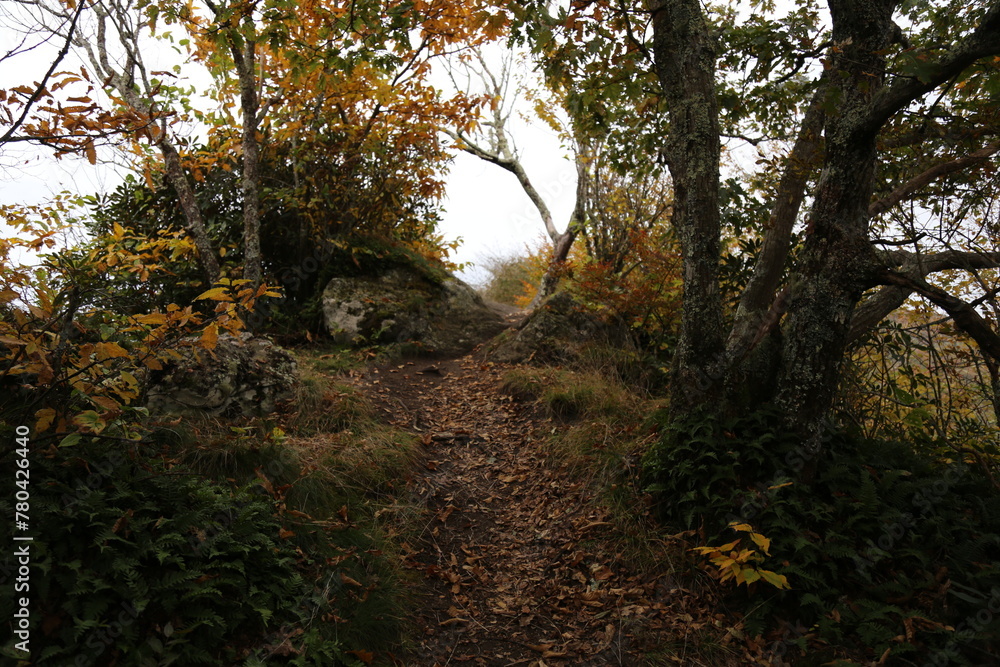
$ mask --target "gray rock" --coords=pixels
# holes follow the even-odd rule
[[[220,335],[215,350],[192,348],[183,353],[183,358],[152,376],[147,392],[146,406],[153,416],[171,415],[235,417],[263,416],[279,410],[283,402],[293,399],[298,381],[296,360],[290,353],[264,338],[245,333],[235,336],[227,333]]]
[[[505,326],[503,317],[483,302],[482,298],[469,286],[456,278],[449,278],[440,283],[433,281],[414,270],[395,268],[379,276],[333,278],[324,289],[323,308],[325,326],[334,338],[346,343],[415,343],[428,353],[443,355],[461,354],[470,350],[482,341],[499,333]]]
[[[585,346],[595,343],[623,347],[629,344],[628,329],[623,325],[605,322],[595,314],[588,311],[567,292],[557,292],[542,303],[532,312],[518,329],[509,331],[496,339],[487,352],[490,359],[505,363],[520,363],[530,361],[542,363],[556,363],[574,360]]]

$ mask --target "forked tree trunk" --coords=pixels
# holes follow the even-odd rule
[[[698,0],[663,0],[652,8],[657,72],[670,109],[670,133],[664,149],[674,184],[674,224],[683,249],[684,297],[680,339],[675,357],[672,398],[675,411],[682,412],[705,406],[726,413],[748,412],[773,397],[784,408],[789,424],[805,433],[814,432],[832,404],[854,309],[864,290],[874,284],[875,256],[867,235],[868,206],[873,188],[877,126],[863,126],[864,112],[881,84],[885,52],[892,36],[892,2],[832,0],[835,43],[842,43],[831,68],[840,75],[831,87],[838,96],[837,112],[826,118],[825,160],[798,273],[771,306],[790,245],[788,240],[808,174],[796,160],[810,159],[816,149],[826,91],[821,91],[807,115],[800,138],[788,163],[762,253],[730,336],[724,336],[721,303],[718,290],[720,134],[715,92],[715,43]],[[786,307],[789,315],[782,339],[766,335],[766,328],[776,325]],[[748,374],[743,369],[748,360],[764,367]],[[727,387],[735,379],[750,386]]]
[[[892,12],[895,3],[864,0],[831,0],[830,5],[834,23],[833,42],[842,46],[834,51],[831,69],[838,74],[832,86],[839,108],[827,120],[825,161],[811,212],[811,229],[805,241],[791,296],[777,400],[790,422],[800,430],[815,433],[831,407],[839,381],[839,372],[849,338],[853,312],[864,291],[875,284],[878,261],[868,235],[868,208],[873,193],[878,128],[863,123],[875,94],[881,89],[885,70],[885,55],[893,36]]]

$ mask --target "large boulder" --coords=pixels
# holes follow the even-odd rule
[[[630,341],[628,329],[622,324],[607,322],[596,314],[588,310],[567,292],[563,291],[550,296],[527,317],[519,328],[507,332],[492,343],[487,353],[491,360],[507,363],[520,363],[530,361],[542,363],[555,363],[575,360],[586,346],[595,344],[622,347],[629,345]]]
[[[297,384],[297,362],[290,353],[264,338],[245,333],[236,336],[227,333],[219,336],[216,347],[212,350],[193,347],[187,350],[180,359],[151,377],[146,406],[152,415],[199,415],[231,418],[261,416],[280,410],[283,403],[294,398]]]
[[[325,326],[336,339],[349,343],[415,343],[423,352],[442,355],[462,354],[503,330],[506,325],[502,316],[484,303],[481,297],[464,282],[452,277],[437,282],[413,269],[398,267],[376,276],[336,277],[325,288],[322,300]]]

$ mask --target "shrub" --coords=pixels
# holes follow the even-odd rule
[[[210,665],[230,664],[280,626],[300,620],[312,590],[296,569],[296,550],[285,540],[271,500],[243,489],[234,491],[209,482],[180,466],[171,467],[140,449],[125,451],[90,442],[32,459],[32,479],[45,480],[33,486],[32,507],[32,611],[33,665],[156,664]],[[1,609],[10,619],[13,601],[4,595]],[[9,515],[11,493],[4,493],[0,506]],[[11,640],[2,650],[9,657],[16,657]]]
[[[991,555],[1000,545],[1000,497],[978,472],[960,462],[933,466],[902,443],[865,440],[835,431],[821,441],[806,443],[781,430],[775,413],[765,411],[727,421],[704,414],[668,423],[659,442],[647,453],[644,463],[650,490],[658,497],[661,517],[673,526],[698,530],[703,544],[726,540],[725,528],[732,519],[748,523],[771,540],[771,563],[784,563],[774,570],[787,577],[792,591],[767,591],[764,600],[733,592],[748,611],[748,628],[759,632],[794,627],[805,628],[799,636],[786,635],[786,648],[798,648],[816,655],[819,645],[853,645],[856,651],[899,656],[948,655],[949,664],[966,664],[960,656],[995,648],[1000,616],[976,620],[982,610],[1000,606],[1000,566]],[[962,627],[961,636],[948,629]]]
[[[548,251],[547,247],[540,247],[533,250],[526,246],[525,254],[491,255],[479,261],[489,276],[481,291],[484,297],[500,303],[516,306],[523,306],[530,302],[545,270],[545,258]]]

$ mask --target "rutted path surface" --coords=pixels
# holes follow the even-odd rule
[[[690,597],[667,579],[630,571],[594,537],[614,529],[603,511],[590,500],[591,490],[548,456],[543,448],[544,434],[560,426],[536,414],[533,407],[499,393],[499,381],[504,368],[468,356],[457,360],[404,363],[370,371],[361,383],[393,424],[419,434],[425,446],[425,470],[414,481],[414,490],[427,504],[426,523],[417,543],[409,545],[408,564],[422,572],[426,583],[418,618],[423,633],[404,665],[461,665],[640,665],[651,640],[674,636],[683,644],[683,632],[675,623]]]

